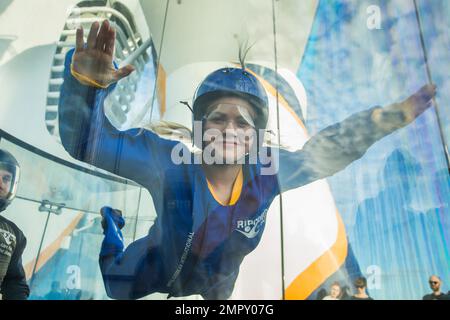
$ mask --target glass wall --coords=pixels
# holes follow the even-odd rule
[[[145,234],[148,230],[143,230],[143,226],[150,227],[154,219],[151,208],[145,208],[145,214],[139,215],[140,206],[145,202],[145,197],[150,198],[147,192],[133,182],[92,171],[53,157],[18,140],[7,135],[2,137],[0,147],[14,155],[21,166],[21,179],[15,201],[3,214],[20,226],[27,238],[27,245],[23,257],[23,262],[31,292],[30,299],[107,299],[98,264],[98,255],[103,237],[100,210],[104,205],[122,210],[126,223],[123,232],[126,245]]]
[[[377,105],[385,106],[403,100],[431,80],[437,85],[437,94],[434,106],[410,125],[390,135],[370,148],[361,160],[355,162],[345,170],[328,179],[336,202],[347,229],[349,240],[362,273],[369,279],[369,293],[377,299],[420,299],[428,290],[428,277],[433,274],[440,275],[447,284],[444,290],[448,289],[449,271],[449,177],[448,164],[444,150],[449,137],[448,107],[448,69],[449,19],[450,12],[447,1],[321,1],[298,75],[307,89],[309,102],[307,126],[310,132],[314,133],[359,111]]]
[[[446,0],[315,0],[301,1],[291,0],[149,1],[63,1],[54,9],[59,20],[48,26],[48,35],[26,33],[8,25],[10,34],[0,35],[0,80],[9,85],[0,97],[1,148],[10,151],[20,163],[22,175],[16,199],[2,215],[15,222],[28,238],[23,260],[32,299],[108,299],[99,264],[99,254],[104,235],[99,211],[104,205],[122,210],[125,218],[124,237],[126,267],[111,277],[111,287],[117,279],[133,278],[133,294],[146,299],[180,298],[203,299],[321,299],[330,294],[330,287],[338,281],[343,299],[358,293],[354,283],[360,276],[367,279],[367,294],[376,299],[420,299],[429,292],[428,277],[434,274],[441,276],[443,292],[450,290],[450,183],[447,147],[450,140],[450,78],[447,71],[450,64],[450,6]],[[177,140],[182,141],[192,157],[199,154],[199,146],[173,133],[193,127],[193,103],[202,80],[213,71],[223,68],[246,68],[245,77],[257,77],[268,99],[258,161],[238,168],[227,202],[220,200],[203,165],[175,163],[173,153]],[[86,38],[93,22],[108,19],[118,29],[114,60],[118,68],[132,62],[137,71],[119,81],[112,93],[79,87],[64,67],[65,54],[75,45],[75,27],[83,25]],[[407,125],[394,111],[377,119],[377,110],[421,108],[420,103],[399,104],[430,82],[437,85],[437,94],[430,108]],[[15,20],[25,5],[21,0],[0,3],[0,18]],[[83,132],[70,126],[81,118],[94,124]],[[79,150],[70,145],[71,135],[85,138]],[[116,289],[116,298],[128,298],[125,285]],[[47,1],[39,0],[35,6],[46,15]],[[64,78],[73,85],[61,93]],[[273,164],[276,171],[263,174],[264,168]]]

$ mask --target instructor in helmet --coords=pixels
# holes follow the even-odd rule
[[[15,224],[4,217],[0,213],[0,291],[2,299],[7,300],[24,300],[28,298],[29,294],[29,288],[27,284],[24,270],[22,264],[22,255],[26,245],[26,239],[23,233]],[[0,212],[5,210],[15,197],[20,173],[19,165],[15,158],[7,151],[0,149]]]

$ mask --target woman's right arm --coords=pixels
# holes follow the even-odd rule
[[[114,76],[110,77],[111,83],[105,88],[100,88],[87,84],[83,84],[71,73],[71,64],[77,59],[80,67],[79,56],[75,57],[80,47],[77,39],[77,49],[69,51],[65,61],[64,82],[62,86],[59,104],[59,130],[62,143],[71,156],[77,159],[142,184],[149,183],[150,174],[154,178],[161,174],[164,156],[170,156],[170,150],[176,142],[163,139],[148,130],[140,133],[138,128],[125,131],[119,131],[111,124],[104,114],[103,105],[105,98],[115,87],[112,81],[117,80]],[[82,66],[87,74],[86,65]],[[89,74],[89,78],[95,78],[95,76]],[[100,39],[102,29],[98,35]],[[106,70],[110,73],[115,71]],[[92,71],[98,73],[97,69]],[[97,79],[97,83],[102,82]]]

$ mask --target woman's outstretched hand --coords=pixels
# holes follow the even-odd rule
[[[92,24],[85,46],[83,35],[83,27],[78,28],[76,32],[76,47],[72,61],[72,70],[83,78],[88,78],[90,83],[95,83],[100,86],[105,87],[129,75],[135,69],[131,64],[117,70],[113,67],[113,62],[115,38],[115,30],[110,25],[109,20],[104,20],[100,28],[98,21]]]
[[[387,131],[391,131],[405,126],[412,122],[425,111],[432,106],[434,98],[436,94],[436,86],[428,84],[424,86],[415,93],[402,102],[390,105],[386,107],[375,110],[372,118],[379,127]]]

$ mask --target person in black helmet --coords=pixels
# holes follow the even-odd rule
[[[259,245],[265,226],[268,209],[275,198],[281,193],[333,175],[364,155],[370,146],[385,136],[407,125],[428,109],[435,94],[435,86],[426,86],[403,102],[383,107],[376,107],[357,113],[337,124],[323,130],[311,138],[302,149],[294,152],[263,144],[259,134],[267,128],[269,99],[261,82],[244,66],[240,68],[224,68],[211,72],[198,87],[193,99],[194,145],[201,151],[193,152],[177,140],[164,138],[149,130],[132,129],[119,132],[104,115],[104,101],[114,88],[116,82],[134,71],[131,65],[116,70],[113,59],[115,33],[107,20],[101,25],[93,23],[85,45],[82,28],[77,30],[75,50],[70,50],[65,59],[64,82],[61,89],[58,113],[60,135],[63,146],[72,157],[134,181],[148,190],[152,197],[157,216],[147,235],[125,247],[121,230],[125,223],[120,211],[107,207],[101,210],[105,237],[100,250],[99,263],[108,297],[119,299],[138,299],[156,291],[178,297],[198,294],[207,299],[226,299],[231,296],[242,262]]]
[[[29,294],[29,288],[27,284],[24,270],[22,264],[22,255],[26,245],[26,239],[22,231],[11,221],[0,215],[0,292],[3,300],[24,300],[28,298]],[[15,158],[7,151],[0,149],[0,211],[4,211],[12,201],[14,199],[17,189],[20,173],[19,165]]]

